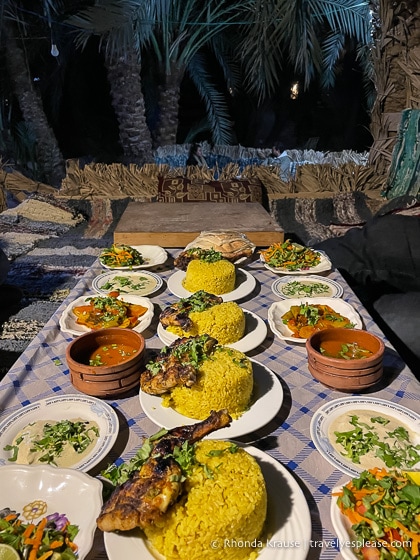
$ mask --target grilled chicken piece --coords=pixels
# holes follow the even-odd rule
[[[210,354],[217,343],[217,340],[207,335],[203,335],[198,337],[184,337],[177,339],[168,347],[163,348],[153,364],[148,364],[147,369],[140,375],[140,387],[146,393],[154,395],[162,395],[177,386],[184,386],[191,387],[196,381],[196,366],[192,363],[198,351],[206,355]],[[194,356],[193,356],[190,349],[194,349]]]
[[[155,442],[149,458],[143,465],[140,470],[135,472],[129,480],[115,489],[108,501],[104,504],[97,520],[98,527],[103,531],[127,531],[137,527],[144,528],[156,522],[178,498],[182,491],[182,472],[180,467],[171,455],[176,447],[181,447],[187,440],[191,445],[214,431],[229,425],[232,419],[226,410],[212,412],[206,420],[192,425],[178,427],[171,430]]]
[[[202,290],[195,293],[188,298],[184,298],[173,304],[165,308],[161,313],[159,317],[159,321],[165,329],[171,326],[177,326],[188,332],[192,326],[192,322],[188,314],[193,311],[201,311],[222,303],[223,299],[222,297],[208,293]]]

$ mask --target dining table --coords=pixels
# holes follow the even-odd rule
[[[271,305],[280,299],[272,288],[279,275],[266,267],[256,251],[252,257],[236,266],[255,279],[255,287],[238,300],[238,305],[262,319],[267,331],[266,337],[258,346],[247,353],[249,357],[270,370],[281,384],[282,394],[277,413],[267,423],[257,422],[258,428],[236,438],[238,442],[256,447],[281,464],[299,486],[308,506],[310,517],[310,542],[302,543],[308,559],[320,558],[324,560],[341,558],[340,543],[331,522],[332,489],[347,482],[350,477],[320,453],[311,436],[311,420],[318,409],[327,403],[353,395],[332,389],[315,380],[309,372],[305,344],[280,339],[271,330],[268,321],[268,311]],[[37,401],[56,395],[66,395],[79,393],[72,384],[66,359],[66,348],[75,337],[61,330],[59,322],[62,314],[72,301],[82,296],[97,295],[92,286],[94,280],[105,272],[98,259],[74,287],[66,299],[27,347],[0,383],[0,422],[9,415]],[[338,270],[333,269],[321,274],[339,284],[343,287],[342,299],[354,307],[360,316],[365,329],[380,336],[385,341],[384,370],[381,382],[363,392],[364,396],[377,398],[418,413],[420,405],[420,383],[391,345]],[[98,477],[109,463],[126,461],[133,457],[145,439],[158,431],[161,427],[152,421],[142,408],[138,388],[124,395],[104,400],[117,412],[119,424],[118,438],[106,457],[88,472],[91,476]],[[160,310],[180,299],[168,287],[175,272],[174,259],[181,249],[168,249],[168,259],[150,270],[162,279],[161,288],[147,297],[153,302],[154,314],[152,321],[143,334],[147,353],[157,351],[164,346],[157,333]],[[87,557],[88,560],[108,559],[102,531],[97,530],[92,548]],[[280,490],[271,487],[272,499],[280,501],[288,499]]]

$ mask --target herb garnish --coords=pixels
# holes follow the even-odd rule
[[[222,253],[213,249],[204,249],[196,247],[197,248],[189,248],[186,252],[188,256],[195,256],[202,261],[210,263],[217,262],[223,259]]]
[[[390,468],[398,468],[407,469],[417,464],[420,460],[420,445],[413,445],[408,432],[405,428],[401,426],[394,430],[386,433],[385,439],[393,440],[390,443],[386,441],[382,441],[374,429],[375,422],[384,425],[390,422],[382,417],[370,417],[371,426],[360,421],[358,415],[352,415],[349,422],[354,428],[350,430],[342,432],[335,431],[336,443],[341,444],[345,450],[341,454],[346,457],[356,464],[360,464],[361,457],[372,451],[375,456],[383,460],[386,466]]]
[[[79,421],[63,420],[54,424],[46,423],[43,428],[43,435],[31,441],[31,452],[45,452],[38,460],[43,463],[56,464],[56,458],[61,456],[66,445],[70,445],[76,453],[82,453],[94,441],[94,437],[99,437],[99,432],[98,428],[87,421]],[[13,462],[17,460],[19,446],[25,438],[21,437],[16,440],[16,445],[5,445],[4,450],[14,452],[9,461]]]

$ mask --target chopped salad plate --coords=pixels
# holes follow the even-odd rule
[[[281,383],[274,373],[261,363],[251,360],[253,368],[254,382],[254,389],[250,408],[237,419],[232,421],[231,425],[221,429],[211,435],[211,439],[221,439],[239,437],[255,431],[264,426],[273,419],[280,409],[283,401],[283,391]],[[162,407],[162,397],[148,394],[140,390],[140,403],[146,415],[156,424],[167,429],[171,429],[181,425],[190,425],[196,423],[196,419],[189,418],[170,408]]]
[[[264,321],[257,315],[249,311],[244,309],[245,319],[245,334],[239,341],[224,345],[245,353],[257,348],[265,339],[267,335],[267,327]],[[157,329],[157,333],[160,339],[165,345],[169,345],[179,337],[164,328],[160,322]]]
[[[306,499],[299,485],[292,474],[280,463],[268,454],[253,446],[243,446],[245,450],[253,456],[261,467],[267,490],[267,515],[266,526],[261,541],[263,545],[258,551],[258,559],[265,560],[305,560],[308,555],[312,531],[310,512]],[[155,560],[156,556],[151,550],[142,532],[134,531],[126,534],[122,532],[104,533],[105,547],[109,560],[136,560],[140,558],[146,560]],[[288,499],[279,499],[279,496],[286,496]]]
[[[363,329],[363,324],[360,316],[357,312],[350,304],[339,298],[315,297],[317,298],[293,298],[281,300],[276,302],[271,305],[268,311],[268,320],[270,327],[275,335],[281,340],[305,344],[307,339],[303,338],[292,337],[292,332],[287,325],[283,323],[282,316],[289,311],[292,306],[299,306],[303,304],[312,305],[327,305],[332,308],[335,312],[350,320],[356,329]]]
[[[24,524],[38,523],[41,519],[53,514],[65,515],[71,524],[78,526],[79,531],[74,540],[78,547],[77,556],[78,560],[83,560],[88,554],[92,547],[96,528],[96,521],[102,506],[102,483],[97,479],[79,471],[54,467],[47,465],[10,465],[0,466],[0,509],[8,508],[20,514],[20,518]]]
[[[59,320],[59,324],[62,332],[77,336],[92,331],[85,325],[77,323],[77,317],[73,311],[74,307],[86,305],[88,298],[96,296],[94,295],[91,296],[85,295],[79,297],[68,305],[63,312]],[[153,319],[154,311],[154,306],[150,299],[144,297],[129,295],[122,295],[117,298],[127,303],[141,305],[147,309],[145,313],[139,317],[139,323],[132,329],[135,331],[140,333],[147,329]]]
[[[100,294],[105,295],[112,291],[117,290],[121,294],[141,296],[148,296],[158,291],[163,286],[163,280],[159,275],[146,271],[132,271],[134,272],[125,271],[113,272],[105,272],[95,277],[92,283],[92,289]]]
[[[243,298],[250,294],[254,289],[256,285],[256,280],[254,276],[247,271],[240,268],[236,270],[236,280],[235,289],[232,291],[224,294],[220,294],[224,302],[231,301],[235,301]],[[178,270],[168,278],[167,285],[172,294],[180,298],[186,298],[192,295],[192,293],[184,288],[182,283],[186,275],[186,271]]]
[[[265,268],[277,274],[298,275],[318,274],[322,272],[326,272],[332,269],[332,264],[330,260],[324,252],[320,251],[313,251],[319,254],[320,258],[320,262],[316,265],[311,267],[300,268],[295,270],[290,270],[284,267],[275,267],[270,265],[266,262],[261,255],[261,260],[264,264]]]
[[[108,455],[114,444],[118,435],[119,423],[117,415],[113,408],[102,400],[87,395],[69,394],[46,398],[25,406],[19,409],[5,418],[0,423],[0,465],[6,465],[10,464],[11,451],[6,451],[4,447],[11,444],[18,433],[30,423],[48,420],[54,421],[82,419],[96,422],[99,426],[99,437],[96,444],[88,455],[84,457],[71,468],[83,471],[89,471]]]
[[[343,295],[343,287],[337,282],[331,279],[324,277],[315,275],[301,276],[299,277],[287,275],[279,278],[272,283],[272,290],[275,295],[283,299],[302,297],[323,297],[338,298]]]
[[[102,261],[101,257],[99,257],[99,261],[101,265],[105,268],[115,270],[135,270],[149,268],[165,263],[168,257],[168,255],[165,249],[159,246],[155,245],[129,245],[134,249],[140,253],[144,260],[144,263],[139,265],[125,266],[113,266],[106,264]]]
[[[352,414],[358,411],[363,411],[376,416],[385,416],[393,419],[416,435],[415,444],[420,444],[420,415],[412,410],[393,402],[375,398],[359,396],[355,397],[350,396],[334,400],[324,404],[313,415],[310,426],[310,432],[312,440],[316,448],[327,461],[342,472],[352,477],[356,477],[365,469],[361,465],[353,462],[339,453],[334,446],[332,440],[332,430],[337,420],[347,413]],[[409,470],[420,470],[420,462]]]

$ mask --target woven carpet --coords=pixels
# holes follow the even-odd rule
[[[0,214],[0,246],[11,261],[11,267],[4,285],[16,287],[21,294],[20,301],[10,302],[9,293],[4,286],[0,286],[0,376],[5,374],[67,296],[74,286],[96,259],[101,249],[112,243],[114,229],[129,199],[111,201],[99,199],[92,202],[82,201],[74,201],[63,203],[37,195],[25,201],[21,204]]]

